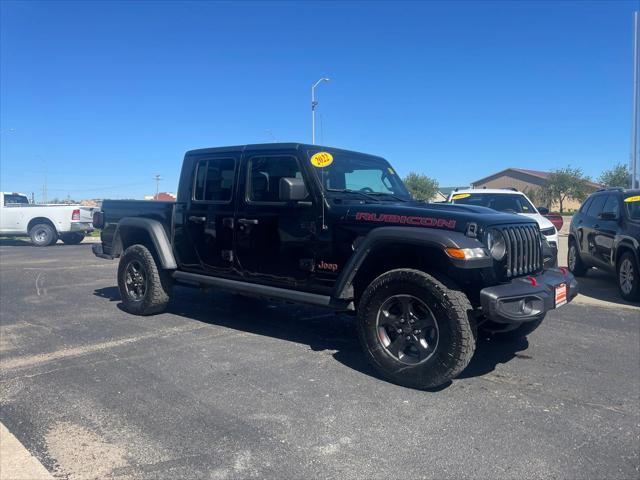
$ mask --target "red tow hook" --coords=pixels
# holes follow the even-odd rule
[[[525,278],[530,281],[530,282],[533,287],[536,287],[538,283],[535,277],[529,276]]]
[[[568,273],[568,268],[566,267],[559,267],[560,270],[563,274],[565,277]]]

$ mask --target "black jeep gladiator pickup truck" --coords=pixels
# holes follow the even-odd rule
[[[473,355],[478,327],[499,336],[525,336],[539,326],[548,311],[570,302],[577,293],[577,282],[566,269],[555,269],[535,220],[476,206],[415,202],[390,164],[380,157],[338,149],[301,144],[268,144],[193,150],[185,154],[176,203],[105,200],[93,223],[102,230],[102,243],[94,245],[94,253],[101,258],[119,258],[118,284],[125,310],[144,316],[163,311],[168,303],[172,284],[211,286],[233,292],[356,312],[360,339],[367,357],[384,377],[399,384],[419,388],[435,387],[446,383],[465,368]]]

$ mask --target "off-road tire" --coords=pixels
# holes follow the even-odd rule
[[[73,233],[69,233],[61,234],[60,237],[63,242],[68,245],[75,245],[79,244],[84,240],[85,236],[85,234],[80,232],[71,232]]]
[[[580,252],[575,240],[571,239],[569,242],[569,247],[567,255],[567,264],[571,272],[574,276],[579,277],[585,276],[589,269],[583,262],[580,256]],[[574,249],[575,258],[575,262],[573,266],[570,260],[572,252],[572,249]]]
[[[616,281],[620,295],[624,300],[636,302],[636,301],[640,301],[640,271],[638,267],[638,263],[632,253],[627,251],[622,254],[617,262],[616,271]],[[621,279],[621,268],[624,262],[630,262],[631,267],[632,283],[631,289],[628,293],[623,290]]]
[[[55,230],[50,224],[47,223],[35,224],[29,231],[29,235],[34,246],[41,247],[48,246],[56,243],[58,238],[57,232]]]
[[[143,316],[156,314],[164,311],[169,301],[171,288],[171,278],[167,272],[158,268],[156,260],[147,247],[137,243],[127,248],[121,257],[118,268],[118,286],[123,304],[123,308],[130,313]],[[138,300],[129,293],[127,286],[128,267],[133,263],[144,273],[144,292]]]
[[[360,340],[366,355],[378,372],[385,378],[399,385],[420,389],[437,387],[445,384],[462,372],[472,358],[475,348],[476,340],[475,323],[471,317],[472,307],[467,297],[451,280],[446,277],[411,269],[397,269],[385,273],[375,279],[365,290],[359,302],[358,313],[358,331]],[[378,332],[377,321],[380,309],[386,301],[395,295],[409,295],[425,303],[432,313],[439,331],[439,337],[433,354],[421,363],[408,365],[394,357],[384,346]]]
[[[503,331],[498,331],[488,328],[489,325],[497,325],[489,321],[487,326],[482,326],[478,328],[482,333],[486,334],[497,340],[506,341],[510,341],[523,338],[534,332],[542,323],[545,317],[544,315],[540,318],[533,321],[524,322],[514,329]]]

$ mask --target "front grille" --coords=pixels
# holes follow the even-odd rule
[[[516,226],[504,226],[498,228],[504,236],[506,241],[506,277],[515,277],[535,272],[541,269],[543,264],[542,246],[540,232],[537,225],[520,225]]]

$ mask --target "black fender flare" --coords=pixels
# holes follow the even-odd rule
[[[478,239],[466,236],[464,233],[439,229],[433,229],[409,227],[380,227],[371,231],[360,243],[339,276],[334,287],[333,296],[339,299],[347,299],[353,296],[352,284],[359,270],[373,250],[385,244],[403,244],[415,246],[435,247],[443,251],[447,248],[479,248],[484,246]],[[459,268],[470,269],[492,267],[491,257],[462,260],[449,257],[451,264]]]
[[[171,244],[163,226],[159,221],[153,219],[138,217],[123,217],[117,224],[113,239],[113,245],[122,245],[121,234],[126,231],[136,229],[145,231],[149,236],[152,242],[159,261],[163,269],[176,269],[177,265]]]

